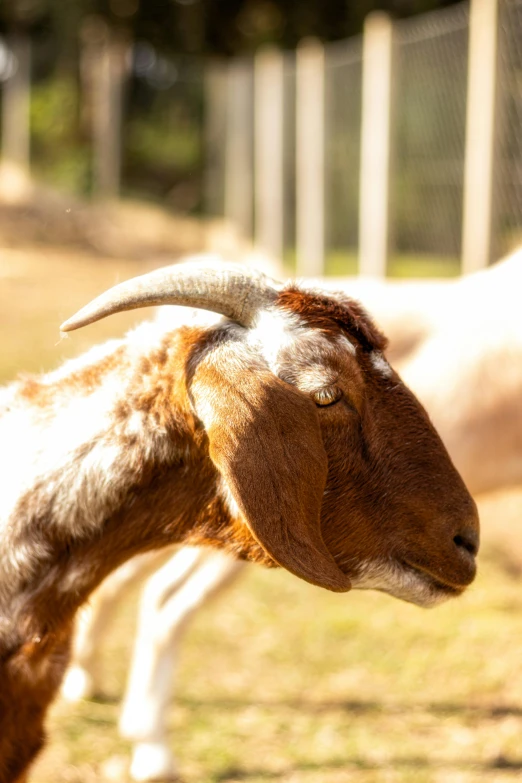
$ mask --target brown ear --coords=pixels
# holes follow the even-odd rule
[[[238,365],[238,356],[218,349],[196,370],[191,389],[196,409],[206,428],[210,445],[210,457],[220,472],[254,537],[276,562],[297,576],[313,584],[338,592],[349,590],[351,586],[348,578],[338,567],[323,540],[320,527],[320,511],[327,473],[327,457],[322,443],[317,412],[312,402],[264,368]]]

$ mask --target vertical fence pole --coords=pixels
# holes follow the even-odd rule
[[[93,64],[94,68],[93,91],[94,99],[92,108],[93,136],[93,191],[98,197],[116,197],[120,189],[122,153],[121,143],[124,81],[128,48],[124,43],[113,38],[108,27],[104,26],[104,30],[100,32],[98,58]]]
[[[471,0],[468,66],[468,86],[466,128],[462,254],[462,273],[469,273],[487,266],[490,260],[492,236],[492,207],[495,128],[495,105],[497,66],[498,0]]]
[[[392,74],[393,44],[393,28],[391,18],[384,12],[375,12],[368,15],[364,25],[363,49],[361,152],[359,228],[360,253],[359,270],[362,275],[385,276],[389,246],[389,188]]]
[[[253,233],[253,203],[252,100],[252,76],[250,60],[239,58],[231,61],[228,67],[227,82],[227,126],[225,160],[225,217],[238,228],[244,238],[251,238]]]
[[[324,79],[324,50],[320,42],[307,40],[300,45],[296,54],[296,248],[297,257],[296,271],[299,276],[321,276],[324,272]]]
[[[14,36],[8,41],[12,62],[11,75],[4,81],[2,92],[2,159],[1,172],[2,188],[6,194],[16,198],[23,195],[27,187],[30,167],[30,93],[31,45],[28,37]]]
[[[259,51],[255,59],[254,86],[255,106],[254,110],[255,190],[255,232],[256,244],[281,261],[283,252],[284,210],[283,185],[283,150],[284,66],[283,55],[275,49],[269,48]]]
[[[224,63],[217,61],[210,61],[205,70],[205,142],[204,195],[204,206],[206,214],[210,216],[223,216],[224,210],[224,151],[226,132],[226,80],[227,72]]]

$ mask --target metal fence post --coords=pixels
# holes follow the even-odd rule
[[[2,190],[11,198],[22,197],[28,187],[30,166],[30,105],[31,83],[31,44],[28,37],[14,36],[8,40],[12,61],[12,69],[10,75],[3,84],[2,95],[2,161],[0,170]]]
[[[251,238],[253,231],[253,198],[252,103],[252,78],[251,61],[243,58],[237,58],[229,63],[227,77],[227,125],[225,159],[225,218],[238,227],[243,238]]]
[[[462,273],[468,273],[486,267],[490,261],[492,238],[492,215],[493,169],[495,134],[495,105],[497,72],[498,0],[471,0],[468,66],[468,92],[467,103],[462,250]]]
[[[259,51],[255,58],[254,71],[254,137],[255,239],[258,246],[281,261],[283,252],[284,209],[283,186],[283,139],[284,63],[282,54],[275,49],[269,48]]]
[[[385,276],[389,246],[389,188],[392,72],[393,48],[393,28],[391,18],[384,12],[375,12],[368,15],[365,22],[363,40],[362,108],[359,231],[360,254],[359,271],[362,275]]]
[[[297,274],[305,276],[321,276],[324,272],[324,72],[324,48],[319,42],[307,40],[299,46],[296,56],[296,230]]]

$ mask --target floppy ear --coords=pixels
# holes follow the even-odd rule
[[[197,413],[204,423],[209,440],[209,455],[223,477],[253,536],[277,563],[304,580],[333,591],[347,591],[351,586],[348,577],[340,570],[323,541],[320,526],[320,512],[328,467],[315,406],[298,391],[252,360],[245,366],[232,347],[214,349],[194,373],[191,389]]]

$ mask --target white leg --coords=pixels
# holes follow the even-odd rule
[[[135,741],[130,771],[131,777],[138,782],[156,779],[176,779],[176,764],[166,741],[165,714],[171,698],[171,683],[181,638],[189,620],[203,603],[239,574],[244,564],[233,560],[229,556],[210,550],[196,550],[192,569],[185,580],[175,579],[175,567],[183,564],[182,555],[189,558],[189,548],[184,548],[147,582],[142,599],[140,616],[128,686],[120,720],[120,731],[126,737]]]
[[[62,684],[61,693],[63,698],[71,702],[103,692],[100,665],[100,648],[113,620],[115,611],[127,587],[135,584],[136,579],[144,578],[153,569],[157,568],[166,556],[165,551],[154,551],[134,558],[125,563],[105,580],[90,598],[89,603],[82,607],[76,622],[76,630],[70,664]]]

